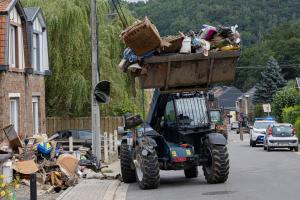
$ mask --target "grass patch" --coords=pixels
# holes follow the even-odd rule
[[[106,170],[104,171],[102,172],[104,173],[113,173],[113,170]]]

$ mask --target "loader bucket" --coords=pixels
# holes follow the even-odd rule
[[[167,89],[171,87],[173,88],[185,86],[197,86],[209,88],[211,83],[216,83],[233,82],[235,77],[235,73],[237,65],[237,61],[241,54],[240,50],[227,51],[209,52],[208,56],[204,56],[203,54],[191,53],[193,54],[180,54],[169,56],[157,56],[153,58],[145,59],[145,62],[149,64],[150,66],[147,73],[147,77],[144,77],[144,89],[157,88],[162,88]],[[139,77],[139,83],[141,89],[142,87],[142,79],[143,78]]]

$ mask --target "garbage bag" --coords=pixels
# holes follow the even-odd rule
[[[124,58],[122,59],[129,60],[131,62],[136,62],[138,59],[138,57],[129,47],[125,49],[124,52]],[[140,58],[149,58],[154,57],[153,52],[154,54],[155,50],[154,48],[153,50],[146,53],[140,56]]]
[[[53,148],[50,143],[46,142],[42,142],[42,143],[38,145],[37,150],[41,152],[41,153],[46,155],[50,154],[50,153]]]
[[[98,167],[98,163],[97,158],[94,154],[93,156],[85,160],[81,160],[79,161],[79,165],[83,164],[84,163],[89,165],[89,164],[93,165],[97,165]]]
[[[223,27],[220,25],[218,26],[217,26],[216,30],[219,35],[225,38],[230,38],[234,36],[234,32],[233,34],[231,27]]]

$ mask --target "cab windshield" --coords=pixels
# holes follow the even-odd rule
[[[221,121],[220,118],[221,118],[220,113],[219,111],[210,111],[211,116],[211,120],[214,121]]]
[[[203,124],[208,123],[209,119],[208,118],[208,112],[207,108],[206,99],[203,95],[196,93],[197,94],[189,95],[184,95],[178,98],[175,98],[175,102],[177,109],[178,114],[179,126],[181,128],[193,128],[201,126]]]

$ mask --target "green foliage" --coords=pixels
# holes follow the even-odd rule
[[[173,34],[177,34],[178,30],[185,33],[190,30],[199,31],[204,23],[214,26],[220,25],[229,26],[237,24],[239,25],[239,31],[243,40],[243,46],[248,48],[254,46],[259,42],[265,39],[267,33],[271,33],[273,29],[282,23],[290,21],[295,21],[299,18],[300,4],[298,0],[281,0],[279,4],[278,1],[267,1],[253,0],[249,1],[237,0],[205,0],[207,1],[191,0],[186,1],[180,0],[148,0],[147,3],[140,1],[136,3],[129,3],[129,8],[137,13],[137,19],[142,19],[146,16],[153,20],[162,36]]]
[[[58,1],[42,0],[21,0],[23,7],[41,7],[43,13],[48,26],[49,56],[52,73],[52,77],[46,77],[46,112],[47,116],[66,116],[75,117],[90,116],[91,110],[91,94],[92,90],[91,81],[91,54],[90,31],[90,18],[89,1],[77,0],[62,0]],[[131,89],[130,74],[122,74],[117,67],[123,56],[123,52],[126,47],[123,43],[119,41],[119,32],[123,29],[123,25],[118,17],[112,20],[106,14],[110,5],[104,0],[98,0],[97,2],[99,29],[99,63],[101,75],[99,79],[111,81],[112,90],[111,95],[113,100],[111,104],[101,105],[100,108],[102,116],[119,116],[125,112],[132,109],[134,102]],[[129,10],[123,7],[123,11],[129,24],[133,23],[135,19]],[[142,111],[141,96],[141,92],[137,89],[137,103],[134,105],[137,111]]]
[[[300,138],[300,118],[298,118],[298,119],[295,123],[295,128],[298,138]],[[299,142],[300,142],[300,141],[299,140]]]
[[[266,70],[265,71],[261,73],[262,77],[261,81],[256,86],[256,88],[252,101],[253,104],[260,103],[271,103],[274,95],[280,90],[284,88],[286,84],[286,80],[284,80],[281,74],[281,70],[276,60],[272,57],[270,57],[269,61],[268,61]]]
[[[291,64],[297,64],[300,60],[300,56],[298,52],[300,51],[300,27],[298,23],[285,23],[275,28],[272,32],[269,33],[264,41],[258,43],[257,46],[247,49],[243,51],[238,63],[238,66],[250,66],[265,65],[271,55],[278,61],[279,66],[285,67],[290,66],[294,66]],[[231,84],[238,88],[250,88],[256,84],[261,78],[260,74],[264,69],[260,68],[256,69],[251,68],[247,69],[237,69],[236,74],[235,81]],[[300,74],[300,68],[294,67],[296,68],[282,68],[282,75],[286,80],[295,79],[296,76]]]
[[[295,124],[296,120],[300,117],[300,105],[295,105],[297,106],[286,107],[282,109],[282,121],[285,123]]]
[[[255,107],[255,111],[256,117],[261,118],[264,116],[263,106],[261,105],[256,105]]]
[[[287,84],[287,88],[294,88],[295,84],[295,79],[291,79],[289,80],[288,80]]]
[[[282,122],[282,109],[286,107],[292,107],[290,106],[300,105],[300,94],[297,90],[292,88],[288,88],[278,92],[274,97],[273,100],[272,114],[273,113],[277,122]]]

